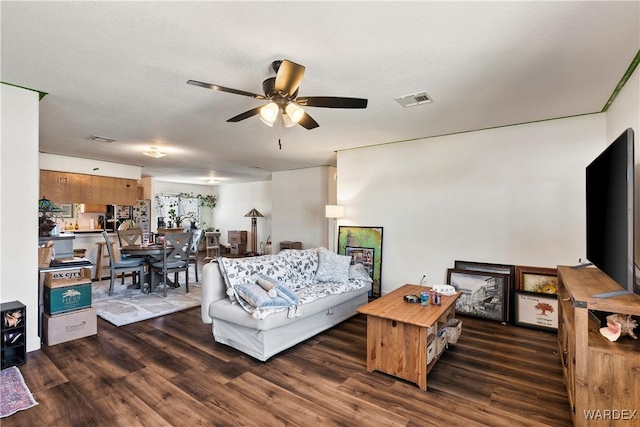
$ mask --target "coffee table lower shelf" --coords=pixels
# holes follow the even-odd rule
[[[446,344],[445,340],[437,338],[438,332],[448,320],[455,317],[455,302],[460,294],[442,297],[441,306],[412,304],[404,302],[403,295],[417,294],[426,288],[415,285],[405,285],[390,293],[358,309],[358,313],[367,314],[367,369],[370,373],[375,370],[415,383],[423,390],[427,391],[427,374],[434,366]],[[435,352],[430,363],[428,361],[430,349]]]

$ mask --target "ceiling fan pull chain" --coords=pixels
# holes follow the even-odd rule
[[[281,140],[281,136],[282,124],[283,120],[281,116],[279,121],[278,119],[278,142],[280,151],[282,149]]]

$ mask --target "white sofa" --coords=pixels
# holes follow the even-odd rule
[[[356,314],[356,309],[367,303],[371,284],[367,272],[357,266],[349,266],[349,259],[322,248],[299,250],[286,250],[274,255],[238,259],[220,258],[203,266],[201,308],[202,322],[212,325],[214,341],[228,345],[262,361],[339,323]],[[256,272],[261,274],[294,292],[299,299],[299,305],[293,308],[267,309],[254,308],[236,292],[240,287],[250,283],[255,287]]]

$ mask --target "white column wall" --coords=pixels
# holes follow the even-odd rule
[[[325,216],[325,207],[328,203],[329,191],[328,183],[330,170],[336,170],[327,166],[272,173],[273,192],[272,196],[273,204],[273,245],[272,252],[279,251],[279,241],[300,241],[304,249],[314,247],[327,246],[328,232],[328,222]]]
[[[0,84],[1,113],[0,174],[0,302],[6,302],[18,300],[27,306],[27,351],[40,349],[40,339],[38,335],[38,258],[37,252],[38,240],[38,214],[37,207],[39,188],[38,148],[39,144],[39,93],[7,85]]]
[[[584,168],[602,150],[606,135],[605,114],[596,114],[386,145],[338,152],[338,203],[349,213],[338,225],[383,226],[382,293],[386,293],[406,283],[417,283],[425,273],[429,284],[445,283],[447,270],[458,260],[554,267],[559,264],[575,264],[585,256],[585,206]]]

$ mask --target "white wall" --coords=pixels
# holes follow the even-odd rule
[[[247,250],[251,250],[251,219],[245,216],[253,207],[265,216],[257,219],[257,244],[259,249],[261,241],[266,245],[267,238],[271,235],[272,225],[272,182],[267,181],[260,182],[222,185],[218,187],[218,201],[217,206],[214,210],[214,227],[221,231],[221,243],[228,243],[227,234],[228,230],[246,230],[248,235],[248,246]]]
[[[632,127],[634,131],[636,141],[640,141],[640,67],[636,67],[636,69],[618,95],[606,113],[607,127],[607,135],[606,144],[610,144],[627,128]]]
[[[460,260],[554,267],[559,264],[576,264],[585,254],[584,169],[601,150],[606,139],[605,114],[577,117],[338,152],[338,203],[345,206],[345,216],[338,225],[383,226],[382,293],[386,293],[406,283],[418,283],[424,273],[430,284],[444,283],[447,269],[453,267],[455,260]]]
[[[635,204],[635,227],[634,246],[636,264],[640,264],[640,149],[636,148],[640,146],[640,67],[637,67],[606,113],[607,121],[607,139],[606,144],[610,144],[626,129],[630,127],[634,129],[635,148],[636,146],[635,159],[635,196],[634,200]]]
[[[38,243],[38,218],[37,205],[39,189],[38,149],[39,143],[39,93],[1,84],[0,85],[1,112],[0,175],[0,301],[5,302],[18,300],[27,306],[27,351],[40,349],[40,339],[38,335],[38,281],[37,277],[38,263],[37,247]]]
[[[328,183],[330,167],[319,167],[272,173],[273,193],[273,243],[274,253],[278,250],[280,241],[300,241],[303,249],[321,246],[327,247],[328,231],[328,223],[325,217],[325,206],[328,202],[329,192]]]

